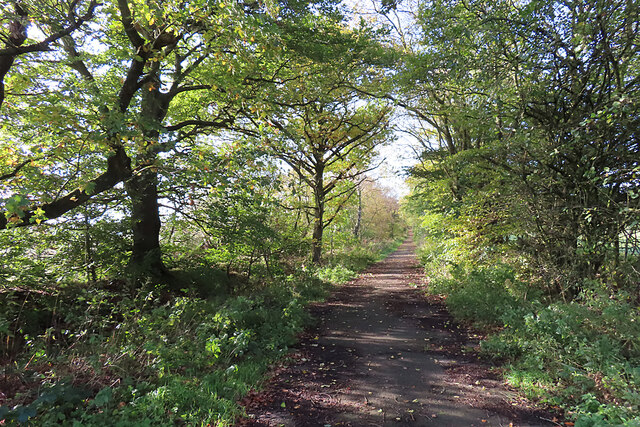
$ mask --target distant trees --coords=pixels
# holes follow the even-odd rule
[[[360,183],[358,190],[358,200],[352,204],[357,205],[352,209],[356,211],[353,232],[358,239],[379,239],[383,236],[390,238],[396,238],[400,234],[401,230],[398,226],[401,222],[399,220],[399,203],[398,199],[390,194],[388,189],[382,187],[374,181],[367,179]]]

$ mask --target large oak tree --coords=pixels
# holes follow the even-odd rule
[[[163,168],[178,152],[184,153],[203,136],[220,129],[240,127],[235,117],[248,110],[249,89],[255,84],[270,84],[260,74],[282,49],[282,35],[292,27],[287,20],[311,14],[308,2],[298,2],[264,5],[254,2],[162,1],[112,0],[98,5],[87,2],[21,3],[21,15],[8,22],[9,33],[13,35],[16,19],[22,19],[22,38],[29,18],[35,21],[40,32],[55,35],[42,41],[16,40],[7,42],[12,56],[6,71],[7,98],[2,110],[3,127],[1,136],[3,213],[0,217],[0,229],[10,226],[24,226],[60,217],[93,200],[98,195],[123,183],[129,200],[133,243],[130,264],[135,269],[161,277],[166,272],[161,255],[159,237],[161,222],[159,208],[159,184],[171,178],[163,175]],[[29,46],[46,44],[46,48],[14,52],[23,41]],[[76,17],[77,10],[87,10],[81,19]]]

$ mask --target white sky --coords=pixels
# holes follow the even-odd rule
[[[375,161],[376,163],[383,161],[380,167],[368,174],[381,185],[389,190],[390,194],[399,199],[408,194],[409,188],[405,182],[405,172],[407,168],[412,166],[417,163],[414,153],[410,147],[416,144],[405,134],[398,132],[397,135],[398,139],[392,143],[382,148],[378,157]]]

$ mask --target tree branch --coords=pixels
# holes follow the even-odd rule
[[[118,7],[120,11],[121,17],[121,21],[123,25],[125,33],[131,42],[134,47],[139,48],[144,45],[145,41],[144,40],[137,31],[134,26],[131,11],[128,4],[128,0],[118,0]]]
[[[51,44],[56,41],[64,37],[69,35],[84,24],[84,23],[93,18],[94,10],[99,4],[96,0],[92,0],[86,13],[70,25],[67,27],[49,36],[40,42],[22,47],[20,46],[24,41],[17,43],[10,47],[4,49],[0,49],[0,57],[5,56],[14,57],[22,54],[40,51],[48,51]]]
[[[7,228],[11,222],[11,226],[20,227],[33,225],[31,221],[36,215],[36,210],[39,208],[44,211],[44,216],[48,219],[55,219],[83,204],[94,196],[114,187],[118,183],[127,179],[132,176],[131,163],[123,148],[119,148],[108,160],[106,171],[96,178],[87,183],[93,187],[90,192],[81,189],[77,189],[69,193],[63,197],[54,201],[37,206],[32,206],[28,210],[24,211],[17,222],[9,221],[11,218],[15,218],[18,214],[11,216],[4,212],[0,212],[0,230]]]
[[[17,165],[12,172],[0,176],[0,181],[2,181],[7,180],[16,176],[20,171],[23,168],[34,160],[35,159],[28,159]]]
[[[186,120],[177,124],[169,126],[165,126],[164,129],[169,132],[179,130],[187,126],[206,127],[211,127],[215,128],[224,129],[229,128],[229,126],[233,124],[235,120],[233,117],[223,119],[219,120],[209,120],[211,121],[194,119]]]

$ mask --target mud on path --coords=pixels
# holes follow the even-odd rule
[[[489,366],[479,361],[475,355],[477,339],[456,325],[440,303],[426,299],[419,290],[422,279],[413,244],[409,239],[394,254],[373,266],[357,280],[338,289],[327,302],[313,306],[312,313],[320,320],[317,328],[306,333],[294,350],[288,363],[277,369],[264,390],[251,394],[241,402],[250,416],[237,422],[241,426],[544,426],[554,416],[531,408],[503,385]]]

